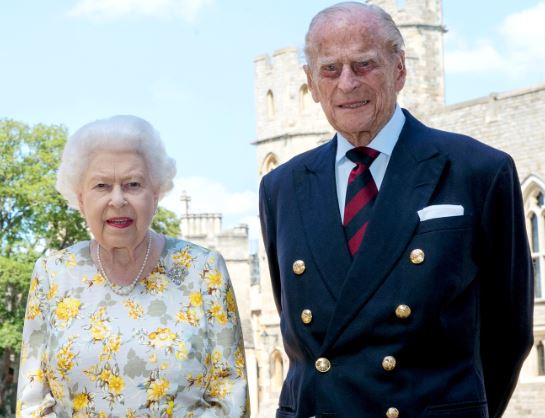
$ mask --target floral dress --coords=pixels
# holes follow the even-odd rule
[[[82,242],[38,260],[31,281],[24,327],[18,390],[17,417],[181,417],[249,417],[249,407],[243,342],[235,297],[222,255],[185,241],[167,238],[160,260],[150,275],[139,282],[128,296],[120,296],[114,293],[104,278],[98,272],[90,256],[89,241]]]

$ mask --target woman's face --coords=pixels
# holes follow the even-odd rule
[[[121,152],[99,151],[92,156],[88,167],[83,177],[80,192],[78,196],[80,209],[94,237],[104,249],[125,248],[132,250],[145,238],[153,217],[158,201],[158,195],[153,189],[144,159],[138,154],[134,152]]]

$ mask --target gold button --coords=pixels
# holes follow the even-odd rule
[[[306,268],[305,264],[303,260],[296,260],[293,264],[293,271],[296,275],[300,275],[303,274]]]
[[[399,412],[397,408],[391,407],[387,409],[386,416],[388,418],[398,418],[399,416]]]
[[[321,357],[323,358],[318,358],[315,363],[315,367],[319,372],[324,373],[328,372],[330,370],[331,366],[331,365],[330,361],[326,358]]]
[[[385,356],[382,362],[382,366],[384,370],[389,371],[391,371],[395,369],[396,365],[396,361],[395,357],[391,356]]]
[[[301,314],[301,319],[304,324],[309,324],[312,320],[313,316],[312,315],[312,311],[309,309],[304,309]]]
[[[396,316],[401,319],[405,319],[409,317],[411,314],[411,308],[407,305],[403,304],[399,304],[401,305],[398,305],[395,311]]]
[[[415,249],[411,251],[410,255],[410,259],[413,264],[421,264],[423,261],[424,263],[425,256],[424,251],[420,249]]]

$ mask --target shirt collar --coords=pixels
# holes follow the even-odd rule
[[[396,103],[396,107],[392,116],[388,122],[368,145],[370,147],[389,157],[391,154],[395,145],[396,144],[406,119],[400,107]],[[350,142],[339,133],[337,133],[337,142],[336,163],[339,163],[345,156],[346,152],[354,147]]]

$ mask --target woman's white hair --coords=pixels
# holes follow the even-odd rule
[[[143,157],[149,174],[154,192],[158,194],[160,200],[173,186],[173,179],[176,174],[175,160],[168,156],[159,134],[148,121],[135,116],[129,115],[118,115],[112,117],[91,122],[83,126],[70,136],[64,148],[62,159],[57,175],[56,188],[68,202],[70,207],[78,209],[78,195],[81,190],[82,181],[92,157],[101,152],[135,152]]]

